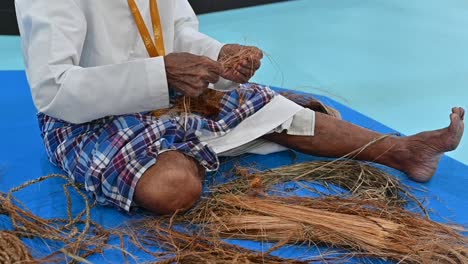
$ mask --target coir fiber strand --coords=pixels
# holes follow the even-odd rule
[[[400,208],[376,201],[372,201],[354,198],[345,199],[336,197],[320,198],[265,196],[258,197],[242,195],[225,194],[213,197],[209,207],[204,211],[203,228],[214,237],[244,239],[264,241],[278,241],[280,246],[286,244],[324,244],[329,246],[346,248],[360,256],[367,256],[392,259],[404,263],[468,263],[468,240],[460,233],[463,229],[457,227],[441,224],[419,215]]]
[[[303,163],[257,173],[251,168],[241,168],[237,170],[240,178],[226,184],[212,188],[211,196],[201,201],[196,207],[185,214],[175,215],[170,221],[176,223],[189,223],[196,226],[214,238],[231,238],[278,242],[277,248],[285,244],[321,244],[349,249],[353,256],[393,259],[402,263],[467,263],[467,239],[461,234],[462,228],[434,222],[426,216],[410,212],[402,207],[409,201],[416,202],[422,211],[427,213],[423,206],[408,188],[395,178],[368,164],[341,159],[331,161]],[[272,186],[289,181],[304,182],[320,182],[324,185],[336,184],[350,191],[350,195],[341,195],[342,197],[309,198],[276,196],[269,194]],[[353,157],[372,144],[387,136],[383,136],[345,157]],[[145,224],[139,226],[150,226],[152,219],[147,219]],[[314,189],[313,185],[306,188]]]
[[[101,253],[107,248],[111,248],[107,244],[112,234],[101,226],[91,220],[91,215],[90,211],[92,206],[84,193],[66,176],[54,174],[36,179],[25,183],[11,190],[8,194],[0,193],[0,214],[8,216],[13,224],[13,229],[7,234],[15,238],[17,246],[21,238],[28,239],[35,239],[44,243],[47,249],[47,253],[41,253],[36,247],[35,252],[40,256],[33,263],[41,263],[62,262],[67,259],[69,263],[79,262],[82,263],[88,263],[85,259],[89,256]],[[62,187],[67,197],[68,211],[68,219],[57,218],[53,219],[46,219],[39,217],[23,206],[14,198],[13,194],[32,185],[53,178],[57,178],[64,179],[67,183]],[[85,205],[84,209],[76,215],[72,215],[72,203],[69,188],[73,188],[83,200]],[[3,253],[11,258],[18,256],[26,260],[31,258],[28,251],[19,246],[9,251]]]
[[[8,216],[13,224],[13,229],[9,231],[0,231],[0,263],[90,263],[87,258],[96,254],[103,254],[105,250],[109,249],[120,252],[126,259],[131,258],[135,264],[140,260],[125,249],[127,244],[123,241],[128,241],[141,250],[152,255],[162,263],[307,263],[267,255],[225,243],[218,239],[185,234],[177,231],[167,226],[159,225],[156,217],[151,227],[152,232],[135,235],[135,229],[125,226],[113,229],[106,229],[91,220],[90,210],[92,206],[83,192],[64,175],[49,175],[26,183],[11,190],[8,194],[0,193],[0,214]],[[14,199],[13,194],[30,186],[52,178],[61,178],[68,182],[62,186],[67,197],[68,211],[68,219],[57,218],[51,219],[44,219],[34,214]],[[31,252],[38,248],[28,248],[19,238],[41,240],[47,249],[47,253],[38,254],[42,256],[33,259]],[[70,187],[74,188],[81,197],[85,203],[85,208],[78,215],[72,215],[72,207]],[[111,236],[119,238],[121,242],[120,248],[108,244]],[[155,250],[148,250],[158,246],[166,251]]]

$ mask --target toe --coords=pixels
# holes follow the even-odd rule
[[[454,112],[455,113],[451,113],[450,116],[450,120],[451,122],[450,126],[456,126],[457,124],[461,119],[460,120],[460,116],[459,114]]]
[[[452,108],[452,112],[451,116],[455,114],[456,115],[462,120],[463,120],[464,116],[464,114],[465,110],[461,107],[454,107]]]

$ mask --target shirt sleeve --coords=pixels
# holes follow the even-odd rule
[[[187,0],[173,0],[175,3],[175,37],[174,52],[187,52],[198,55],[208,57],[213,60],[217,61],[221,48],[225,45],[218,41],[200,32],[199,31],[199,22],[192,8]],[[218,82],[209,87],[218,90],[231,90],[237,87],[237,84],[222,78]]]
[[[108,116],[148,111],[169,106],[168,88],[163,57],[137,60],[116,64],[94,67],[80,67],[80,60],[87,32],[87,23],[84,14],[73,0],[40,1],[32,0],[16,0],[17,17],[21,35],[27,75],[35,104],[39,111],[56,118],[72,123],[82,123]]]

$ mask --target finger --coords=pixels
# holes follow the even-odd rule
[[[261,62],[259,61],[252,60],[246,59],[246,60],[239,64],[239,66],[250,70],[257,71],[260,66]]]
[[[243,83],[247,83],[249,80],[249,78],[246,78],[246,77],[239,74],[233,74],[228,77],[230,78],[225,78],[236,83],[243,84]]]
[[[208,88],[207,88],[209,83],[207,82],[200,82],[196,87],[192,87],[188,88],[185,92],[185,95],[189,97],[197,97],[204,93]]]
[[[258,48],[253,46],[249,46],[249,48],[250,48],[252,52],[251,56],[259,60],[261,60],[262,59],[264,55],[262,50]]]
[[[256,51],[253,56],[254,57],[259,60],[261,60],[264,56],[263,51],[257,48],[256,47]]]
[[[248,64],[241,64],[235,67],[236,70],[241,72],[245,72],[245,71],[249,72],[249,74],[253,75],[260,67],[260,63],[252,63]]]
[[[255,70],[250,67],[247,67],[239,65],[240,66],[236,67],[236,71],[246,76],[252,77],[255,72]]]
[[[209,58],[208,57],[204,57],[203,63],[207,70],[215,74],[219,75],[223,72],[223,68],[221,64],[217,61],[212,60]]]
[[[209,82],[205,82],[202,88],[197,91],[199,91],[199,95],[203,94],[204,93],[208,90]]]
[[[203,88],[208,86],[208,83],[199,79],[191,78],[193,79],[188,79],[180,80],[179,84],[178,85],[178,90],[182,92],[185,95],[189,97],[197,97],[203,93],[205,89]]]
[[[257,59],[251,58],[247,58],[241,62],[241,65],[245,67],[247,67],[254,70],[258,70],[259,69],[261,65],[261,61]]]
[[[218,82],[220,77],[220,75],[211,71],[208,71],[201,77],[202,79],[203,80],[213,84]]]
[[[259,69],[261,65],[261,61],[259,60],[253,60],[252,63],[253,68],[256,70],[257,70]]]
[[[198,85],[194,88],[198,88],[196,89],[199,90],[202,92],[208,88],[209,83],[210,82],[202,79],[196,84]]]
[[[235,81],[238,83],[244,83],[248,82],[248,80],[252,77],[248,74],[244,74],[240,72],[236,71],[235,70],[233,74],[235,78]]]
[[[245,67],[249,67],[253,64],[252,63],[248,58],[243,59],[242,61],[240,61],[239,65]]]
[[[192,97],[197,97],[201,94],[200,89],[198,89],[194,87],[188,85],[184,85],[186,86],[180,87],[180,89],[185,96]]]

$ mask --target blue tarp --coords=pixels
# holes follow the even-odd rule
[[[36,110],[32,102],[26,78],[23,71],[0,71],[0,84],[2,88],[2,94],[0,98],[1,119],[0,126],[0,192],[8,192],[11,188],[44,175],[62,172],[48,162],[42,142],[36,118]],[[427,192],[417,194],[427,198],[426,205],[433,210],[431,217],[437,221],[455,223],[464,225],[468,223],[468,215],[466,203],[468,196],[466,189],[468,180],[468,166],[448,157],[444,156],[432,181],[422,185],[409,181],[403,173],[387,168],[395,177],[399,177],[409,186],[427,188]],[[55,179],[37,184],[18,193],[16,197],[35,213],[42,217],[66,217],[67,211],[67,205],[62,187],[64,180]],[[319,158],[286,151],[279,153],[263,156],[254,155],[244,156],[234,161],[226,162],[222,167],[222,171],[228,171],[231,167],[233,162],[255,163],[262,167],[275,167]],[[391,133],[395,131],[327,97],[317,96],[320,100],[338,109],[345,120],[364,127],[384,133]],[[100,207],[93,209],[93,219],[106,227],[115,227],[140,216],[130,215],[116,211],[115,209]],[[303,247],[289,246],[274,252],[283,257],[298,258],[315,253],[314,249]],[[96,263],[119,263],[124,260],[121,255],[113,251],[108,251],[102,255],[90,257],[89,261]],[[232,241],[233,243],[256,250],[267,250],[271,245],[248,241]],[[0,215],[0,229],[9,229],[9,220],[5,217]],[[75,194],[76,203],[74,209],[75,213],[82,210],[83,204]],[[144,260],[145,254],[136,252]],[[210,176],[206,181],[211,181]]]

